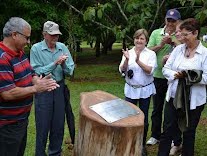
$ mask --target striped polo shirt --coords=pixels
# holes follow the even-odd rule
[[[0,43],[0,93],[10,90],[16,87],[25,87],[30,86],[32,85],[32,81],[33,71],[31,66],[30,65],[29,61],[23,51],[21,51],[18,53],[12,50],[7,47],[1,42]],[[15,122],[19,120],[27,119],[29,115],[31,109],[33,97],[29,96],[27,97],[11,101],[3,101],[1,97],[0,98],[0,126]]]

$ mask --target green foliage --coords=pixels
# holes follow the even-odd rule
[[[0,28],[3,28],[4,25],[7,20],[12,16],[18,16],[23,18],[29,22],[31,24],[32,28],[32,35],[31,39],[32,43],[35,42],[40,41],[42,38],[41,32],[42,32],[43,23],[49,20],[53,21],[59,24],[60,25],[60,29],[63,34],[60,39],[64,42],[68,40],[67,39],[69,35],[68,27],[65,23],[69,24],[70,21],[73,21],[73,18],[76,18],[77,23],[74,23],[73,30],[76,37],[80,37],[81,38],[83,33],[82,28],[80,24],[80,20],[76,15],[72,15],[68,16],[68,7],[57,1],[53,1],[33,0],[1,0],[0,7],[1,8],[0,13],[1,14],[0,19]]]
[[[58,23],[63,34],[61,37],[61,41],[65,42],[66,41],[70,42],[76,40],[95,38],[103,35],[108,34],[108,37],[103,37],[107,40],[111,37],[111,33],[116,36],[116,40],[121,40],[124,38],[129,38],[133,35],[134,31],[140,28],[144,28],[151,31],[163,25],[164,17],[168,8],[178,8],[183,18],[196,17],[200,22],[202,26],[207,24],[207,0],[182,0],[166,1],[161,7],[162,1],[148,0],[104,0],[100,1],[92,0],[78,0],[80,1],[72,0],[58,1],[54,0],[1,0],[0,7],[0,29],[2,29],[6,21],[12,16],[20,16],[27,20],[32,25],[32,43],[41,40],[42,36],[41,34],[43,23],[50,19]],[[72,10],[71,4],[77,10]]]
[[[204,23],[206,19],[207,15],[207,10],[203,10],[199,12],[198,12],[196,16],[195,17],[200,20],[201,23]]]
[[[97,12],[97,16],[100,20],[103,16],[103,12],[100,8]]]
[[[103,12],[107,11],[111,11],[112,7],[113,6],[109,3],[104,3],[106,4],[99,4],[97,8],[98,12],[100,9],[102,12],[103,15]],[[102,17],[102,16],[101,15],[101,17]]]
[[[133,13],[136,9],[137,11],[138,6],[139,8],[139,3],[134,1],[133,3],[133,1],[130,3],[126,3],[125,7],[125,11],[126,9],[129,13]]]
[[[96,11],[94,7],[88,7],[86,11],[84,12],[84,16],[83,17],[84,21],[91,20],[95,19],[96,13]]]
[[[88,7],[84,13],[83,17],[84,21],[90,20],[94,20],[97,16],[98,19],[102,19],[104,11],[106,10],[110,10],[112,7],[110,3],[106,3],[104,4],[98,4],[97,7]]]

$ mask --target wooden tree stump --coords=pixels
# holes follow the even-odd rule
[[[117,121],[112,123],[108,123],[101,117],[95,112],[90,109],[89,106],[99,103],[115,99],[118,97],[102,91],[95,91],[93,92],[86,92],[81,94],[80,109],[80,116],[78,137],[76,141],[74,152],[74,156],[141,156],[142,148],[143,137],[144,127],[144,115],[140,109],[136,106],[130,103],[127,103],[140,112],[138,115],[131,116]]]

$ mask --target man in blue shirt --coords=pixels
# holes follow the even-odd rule
[[[64,94],[64,75],[72,75],[74,68],[74,63],[72,59],[71,55],[67,47],[62,43],[58,42],[59,36],[62,34],[59,29],[59,25],[51,21],[47,21],[44,25],[43,30],[43,34],[44,40],[40,42],[33,45],[30,54],[30,58],[31,64],[36,74],[41,75],[45,75],[52,74],[52,78],[61,86],[54,91],[48,92],[39,93],[35,95],[35,109],[36,131],[36,147],[35,156],[46,156],[45,151],[47,140],[49,134],[49,140],[48,155],[59,156],[61,155],[61,148],[63,140],[64,132],[65,103]]]

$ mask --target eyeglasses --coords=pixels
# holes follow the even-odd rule
[[[17,33],[23,36],[24,36],[24,37],[27,41],[30,40],[30,36],[27,36],[22,33],[21,33],[17,31],[16,30]]]
[[[180,35],[185,37],[192,33],[193,32],[187,32],[185,33],[180,33],[182,34]]]

